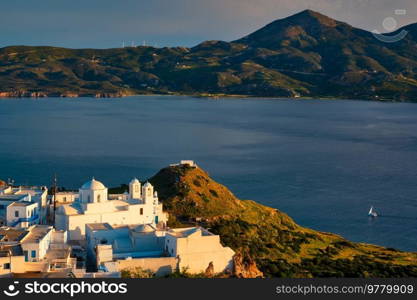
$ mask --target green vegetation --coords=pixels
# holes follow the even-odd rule
[[[121,278],[152,278],[156,277],[154,273],[153,272],[149,270],[145,270],[139,267],[134,267],[136,268],[124,269],[121,272]]]
[[[417,276],[417,253],[402,252],[394,249],[347,241],[343,237],[329,233],[320,232],[299,226],[287,215],[275,209],[261,205],[253,201],[237,199],[227,188],[211,179],[208,174],[199,168],[193,168],[185,166],[164,168],[149,180],[157,188],[159,196],[170,216],[168,225],[172,227],[201,225],[220,235],[222,243],[230,247],[243,256],[246,261],[253,261],[266,277],[394,277]]]
[[[276,21],[241,39],[232,42],[216,41],[206,41],[192,48],[177,47],[173,48],[133,47],[114,49],[68,49],[52,47],[34,47],[16,46],[0,48],[0,96],[63,96],[67,97],[84,96],[105,97],[138,94],[185,94],[206,97],[229,96],[301,97],[340,98],[368,99],[398,101],[417,101],[417,51],[417,23],[403,28],[408,31],[406,38],[399,42],[390,44],[380,42],[369,32],[355,28],[311,11],[305,11],[288,18]]]
[[[222,273],[218,273],[211,276],[203,272],[201,273],[193,274],[189,273],[188,268],[184,268],[181,270],[177,270],[174,272],[163,277],[166,278],[223,278],[230,277],[230,274]],[[139,267],[124,269],[121,272],[121,278],[157,278],[156,274],[149,270],[146,270]]]

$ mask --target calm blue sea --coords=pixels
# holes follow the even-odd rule
[[[17,184],[50,185],[53,174],[57,173],[60,187],[77,188],[93,175],[110,187],[128,182],[134,176],[143,180],[151,176],[163,167],[183,159],[193,159],[215,179],[229,187],[241,199],[252,199],[288,213],[299,224],[323,231],[335,232],[355,241],[374,243],[406,250],[417,251],[417,104],[385,103],[354,101],[336,101],[252,99],[224,99],[216,100],[161,96],[146,96],[117,99],[0,99],[0,179],[14,178]],[[372,204],[382,216],[374,220],[367,218],[367,212]]]

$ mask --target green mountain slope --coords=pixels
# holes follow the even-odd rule
[[[358,29],[315,12],[307,10],[290,17],[276,21],[245,37],[232,42],[216,41],[206,41],[192,48],[177,47],[173,48],[133,47],[114,49],[68,49],[49,47],[35,47],[15,46],[0,49],[0,96],[112,96],[159,93],[169,94],[174,93],[197,95],[230,95],[284,97],[327,97],[405,101],[417,101],[417,25],[413,24],[400,29],[409,32],[404,39],[396,43],[384,43],[375,38],[372,33]]]
[[[351,242],[335,234],[320,232],[299,226],[287,215],[275,209],[261,205],[253,201],[237,199],[227,188],[211,179],[207,173],[201,169],[182,166],[164,168],[149,180],[156,188],[163,203],[170,216],[169,225],[173,227],[193,225],[197,224],[209,228],[212,232],[220,234],[222,242],[244,256],[247,261],[254,260],[258,268],[268,277],[394,277],[417,276],[417,253],[409,253],[372,245]]]

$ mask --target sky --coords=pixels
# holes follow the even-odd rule
[[[121,47],[124,41],[126,45],[150,45],[159,47],[166,46],[193,46],[205,40],[220,40],[231,41],[244,36],[279,18],[283,18],[306,9],[311,9],[363,29],[385,32],[383,24],[389,18],[389,24],[399,27],[411,23],[417,22],[417,0],[10,0],[0,0],[0,47],[15,45],[47,45],[74,48],[110,48]],[[406,14],[396,15],[395,10],[406,10]]]

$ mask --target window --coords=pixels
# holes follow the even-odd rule
[[[101,196],[100,193],[97,197],[97,202],[101,202]]]
[[[63,197],[63,202],[67,202],[67,197]]]
[[[19,217],[19,211],[15,211],[15,217]]]
[[[90,196],[89,194],[87,198],[88,202],[90,202]]]
[[[26,262],[28,262],[29,261],[28,256],[28,251],[24,251],[25,261]]]
[[[140,215],[143,215],[143,208],[140,208]]]
[[[136,193],[139,192],[139,187],[140,186],[136,185],[134,186],[134,190]]]
[[[36,250],[32,250],[31,252],[31,256],[32,258],[36,258]]]
[[[10,267],[10,263],[6,263],[3,265],[3,269],[6,270],[10,270],[11,266]]]

